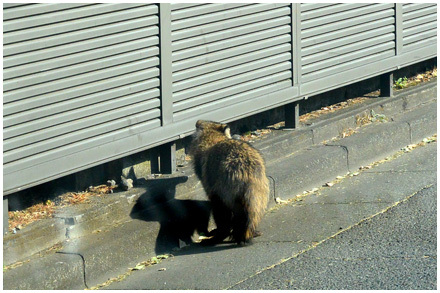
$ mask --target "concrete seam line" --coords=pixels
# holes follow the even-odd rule
[[[350,168],[349,151],[347,147],[348,146],[342,145],[332,145],[326,144],[323,146],[330,147],[339,147],[343,149],[344,151],[345,149],[346,155],[347,171],[347,172],[351,172],[350,169]]]
[[[316,130],[314,127],[312,130],[311,128],[312,140],[312,145],[316,145],[318,143],[314,140],[316,140],[315,135]]]
[[[85,261],[84,256],[79,253],[65,252],[57,251],[59,252],[55,252],[61,254],[73,255],[77,255],[81,257],[83,266],[83,278],[84,284],[87,289],[89,289],[89,288],[86,281],[86,274],[85,265]]]
[[[413,130],[411,126],[411,123],[409,121],[405,121],[406,124],[407,122],[409,129],[409,139],[411,145],[413,142]]]

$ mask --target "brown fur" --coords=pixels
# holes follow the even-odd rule
[[[265,166],[263,158],[257,150],[245,142],[231,138],[229,128],[226,124],[199,120],[196,124],[196,132],[192,143],[191,150],[195,171],[201,181],[205,191],[212,204],[213,214],[217,227],[213,238],[206,243],[213,244],[223,241],[226,237],[230,236],[239,244],[247,242],[259,233],[255,231],[262,218],[268,203],[269,186],[265,171]]]

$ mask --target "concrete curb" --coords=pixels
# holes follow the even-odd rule
[[[29,248],[30,239],[36,238],[35,227],[43,227],[52,221],[59,224],[51,226],[56,236],[35,247],[32,252],[47,248],[60,241],[66,231],[70,231],[69,239],[65,239],[57,253],[50,251],[42,256],[34,255],[30,260],[15,268],[4,271],[4,289],[83,289],[86,285],[90,287],[104,282],[109,278],[126,272],[128,268],[155,255],[169,251],[180,243],[179,237],[172,237],[169,219],[163,215],[174,215],[186,212],[194,214],[192,209],[198,210],[205,199],[201,187],[191,170],[191,166],[185,166],[177,174],[146,188],[137,188],[131,191],[100,198],[100,202],[93,206],[93,210],[77,210],[29,227],[23,234],[4,238],[4,265],[19,260],[18,255],[26,259],[23,252]],[[261,150],[267,162],[268,175],[275,179],[276,195],[282,198],[291,198],[305,190],[320,186],[324,183],[383,157],[436,132],[436,81],[403,91],[391,98],[373,100],[369,103],[327,116],[313,122],[313,124],[296,131],[275,131],[265,138],[254,143],[257,148]],[[329,140],[340,134],[342,130],[356,127],[356,115],[368,114],[372,109],[377,113],[393,118],[393,122],[371,124],[360,129],[358,133],[340,140],[320,145],[320,141]],[[140,202],[144,215],[139,220],[127,217]],[[167,191],[156,198],[155,191],[160,190],[167,185]],[[195,227],[188,227],[188,235]],[[182,219],[176,216],[174,220],[178,222]],[[194,223],[183,223],[187,226]],[[44,234],[48,239],[50,234]],[[169,185],[170,179],[174,184]]]

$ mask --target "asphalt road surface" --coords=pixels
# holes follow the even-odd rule
[[[436,289],[437,262],[436,257],[436,207],[437,185],[433,185],[418,192],[400,204],[383,213],[361,223],[347,231],[327,240],[319,245],[281,264],[252,277],[231,288],[232,289],[264,289],[268,290],[277,289],[320,289],[324,290],[341,289],[387,290],[408,289]]]

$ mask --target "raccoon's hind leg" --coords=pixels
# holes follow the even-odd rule
[[[208,239],[202,241],[201,244],[206,245],[213,245],[217,244],[221,242],[226,238],[231,235],[232,216],[232,212],[223,202],[223,201],[216,196],[209,196],[212,206],[212,210],[215,223],[217,228],[209,232],[208,236],[212,236],[212,238]]]
[[[232,226],[232,236],[234,241],[239,245],[249,243],[253,236],[253,231],[250,231],[249,226],[250,221],[248,212],[244,205],[240,202],[236,202],[233,213]]]
[[[251,222],[249,211],[246,206],[241,200],[237,200],[234,207],[232,222],[232,237],[238,245],[244,245],[251,242],[252,238],[256,236],[256,231],[253,231],[250,226]]]

